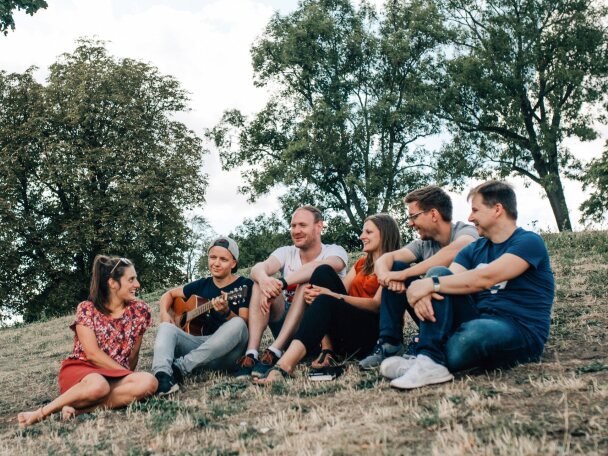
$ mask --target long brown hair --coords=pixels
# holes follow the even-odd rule
[[[379,213],[366,218],[365,222],[370,221],[377,227],[380,233],[380,243],[381,255],[388,252],[396,250],[400,248],[400,231],[397,223],[389,214],[383,213]],[[371,275],[374,270],[374,262],[371,254],[368,254],[365,261],[362,271],[364,275]]]
[[[108,281],[111,278],[120,283],[120,279],[124,273],[125,269],[134,265],[129,259],[113,256],[102,255],[100,254],[95,257],[93,264],[91,281],[89,295],[89,299],[100,312],[107,315],[111,312],[105,306],[109,302],[110,292]]]

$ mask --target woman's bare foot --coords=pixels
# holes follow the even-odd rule
[[[61,412],[62,416],[62,420],[66,421],[72,419],[76,416],[76,410],[72,407],[67,405],[63,407]]]
[[[39,409],[34,411],[28,412],[22,412],[18,414],[17,419],[20,427],[25,427],[30,426],[44,419],[46,417],[43,413],[43,409],[42,407]]]
[[[282,382],[293,377],[291,373],[283,369],[280,366],[276,365],[271,369],[263,376],[259,378],[254,378],[254,384],[259,385],[269,386],[275,383]]]

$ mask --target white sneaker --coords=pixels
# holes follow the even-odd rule
[[[425,355],[418,355],[412,367],[405,372],[405,374],[391,381],[390,386],[400,389],[413,389],[428,385],[446,382],[453,379],[453,376],[445,366],[437,363]]]
[[[405,354],[401,356],[394,356],[387,358],[381,363],[380,368],[380,373],[385,377],[392,380],[402,376],[409,368],[413,366],[416,360],[416,356]]]

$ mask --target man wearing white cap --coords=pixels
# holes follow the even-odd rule
[[[183,286],[172,289],[163,294],[160,300],[160,324],[155,343],[152,371],[159,383],[157,394],[164,395],[177,391],[183,378],[194,372],[204,369],[229,370],[235,367],[236,360],[244,353],[248,338],[247,322],[249,304],[253,282],[249,279],[236,275],[239,252],[237,244],[233,239],[224,236],[214,240],[208,251],[208,265],[211,277],[202,278]],[[201,316],[204,335],[200,336],[189,334],[177,326],[170,312],[171,306],[176,298],[188,299],[194,295],[211,300],[214,308]],[[225,298],[226,294],[247,286],[247,294],[236,302]]]

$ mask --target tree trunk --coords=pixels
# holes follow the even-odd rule
[[[554,176],[551,178],[547,179],[548,184],[542,184],[551,205],[557,224],[559,231],[572,231],[572,227],[562,184],[559,176]]]

